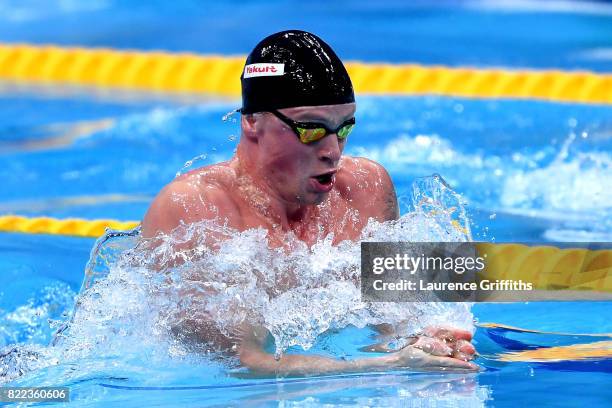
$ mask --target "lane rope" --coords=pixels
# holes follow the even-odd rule
[[[577,361],[599,359],[608,359],[612,358],[612,341],[602,341],[592,343],[563,346],[546,347],[537,349],[503,353],[498,356],[498,360],[506,362],[552,362]]]
[[[11,215],[0,216],[0,232],[13,232],[33,234],[46,234],[97,238],[105,234],[106,228],[110,228],[114,230],[126,230],[134,228],[140,223],[136,221],[120,221],[109,219],[105,219],[89,220],[77,218],[59,219],[48,217],[28,217]]]
[[[537,289],[566,289],[579,290],[612,291],[612,249],[591,250],[586,248],[568,248],[564,249],[547,245],[529,246],[522,244],[477,243],[476,248],[481,256],[486,255],[486,269],[483,276],[489,279],[508,279],[532,282]],[[139,225],[139,221],[120,221],[109,219],[86,220],[77,218],[59,219],[48,217],[28,217],[12,215],[0,216],[0,232],[13,232],[33,234],[46,234],[98,238],[106,233],[108,228],[116,231],[133,229]]]
[[[208,94],[236,97],[240,95],[240,75],[244,62],[244,56],[199,55],[192,53],[149,52],[96,48],[63,47],[20,44],[0,44],[0,79],[20,83],[66,84],[179,93]],[[381,64],[348,61],[346,65],[357,93],[366,94],[405,95],[422,95],[429,94],[458,97],[535,99],[562,102],[612,104],[612,74],[583,71],[482,69],[406,64]]]
[[[612,249],[602,249],[594,250],[586,248],[560,248],[550,245],[543,245],[529,246],[522,244],[507,243],[503,244],[479,243],[475,245],[480,255],[486,254],[486,267],[481,276],[486,279],[513,280],[522,280],[526,282],[532,282],[537,289],[562,289],[612,291]]]

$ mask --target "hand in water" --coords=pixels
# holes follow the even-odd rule
[[[422,335],[411,337],[412,342],[399,350],[394,350],[383,356],[364,358],[353,360],[341,360],[323,356],[291,354],[277,358],[264,350],[266,339],[270,337],[269,331],[262,327],[245,326],[241,328],[239,354],[242,365],[250,369],[253,373],[266,375],[271,374],[284,376],[295,375],[315,375],[341,373],[394,370],[400,368],[405,368],[413,370],[436,371],[451,371],[472,372],[478,370],[478,366],[466,360],[471,359],[475,351],[470,342],[471,334],[466,331],[449,328],[427,328]]]
[[[419,370],[436,371],[440,370],[445,371],[478,371],[479,368],[476,364],[456,358],[445,356],[440,356],[426,352],[414,345],[409,345],[399,351],[392,353],[394,366],[403,367]]]
[[[407,366],[418,368],[414,364],[427,368],[433,369],[443,367],[474,370],[479,369],[476,365],[468,362],[474,358],[475,349],[471,342],[472,336],[470,332],[449,327],[428,327],[420,334],[408,338],[405,346],[399,350],[390,348],[388,343],[381,343],[363,348],[362,351],[381,352],[386,352],[397,355],[401,362]]]
[[[470,332],[463,330],[447,327],[429,327],[424,330],[422,335],[415,336],[412,343],[403,348],[397,352],[397,363],[399,367],[404,366],[412,368],[428,370],[464,370],[477,371],[480,367],[468,361],[474,359],[475,349],[471,342],[472,336]]]
[[[473,359],[475,354],[475,348],[471,343],[472,335],[469,331],[448,327],[429,327],[424,330],[424,335],[418,337],[416,341],[412,345],[432,355],[450,357],[464,361],[469,361]]]

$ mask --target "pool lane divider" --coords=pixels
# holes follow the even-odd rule
[[[533,283],[536,289],[564,289],[612,292],[612,249],[591,250],[583,248],[569,248],[563,249],[546,245],[530,246],[512,243],[476,243],[476,249],[487,257],[486,279],[505,279],[522,280]],[[120,221],[109,219],[86,220],[77,218],[59,219],[48,217],[29,217],[13,215],[0,216],[0,232],[59,235],[97,238],[109,233],[134,229],[141,223],[137,221]]]
[[[86,48],[15,44],[0,44],[0,80],[29,84],[72,85],[139,90],[172,93],[207,94],[234,97],[240,96],[240,78],[245,56],[202,55],[190,53],[149,52],[100,48]],[[401,95],[436,95],[473,98],[493,98],[530,99],[577,103],[612,104],[612,73],[597,73],[586,71],[534,70],[518,70],[483,68],[470,68],[379,63],[347,62],[346,65],[358,94]]]
[[[102,219],[90,220],[74,218],[64,219],[59,219],[48,217],[28,217],[12,215],[0,216],[0,232],[4,232],[59,235],[96,238],[105,234],[107,228],[115,230],[127,230],[132,229],[139,225],[139,221],[120,221],[109,219]]]
[[[548,347],[519,351],[512,351],[501,354],[497,357],[499,361],[510,362],[555,362],[606,359],[612,358],[612,341],[601,341],[590,343]]]

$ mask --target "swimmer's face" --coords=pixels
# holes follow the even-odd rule
[[[258,127],[258,164],[268,186],[278,194],[281,199],[289,202],[301,204],[317,204],[323,201],[334,186],[335,177],[346,142],[338,138],[336,134],[330,134],[320,140],[307,144],[302,143],[291,128],[273,114],[267,113],[260,116]],[[354,102],[348,104],[287,108],[279,110],[282,114],[295,121],[302,122],[314,122],[324,124],[330,129],[337,129],[342,123],[354,117],[356,106]]]

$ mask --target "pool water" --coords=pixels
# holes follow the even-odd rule
[[[18,350],[2,360],[0,371],[11,385],[70,385],[74,405],[226,406],[246,404],[280,406],[509,406],[523,399],[537,406],[608,406],[612,400],[610,359],[508,362],[499,357],[509,352],[609,340],[611,302],[541,302],[474,305],[471,310],[477,323],[491,322],[533,330],[537,333],[478,327],[474,338],[482,371],[474,375],[398,372],[281,380],[248,378],[229,361],[211,360],[208,356],[186,351],[171,343],[158,346],[151,339],[133,340],[148,328],[139,327],[139,295],[113,287],[115,308],[98,310],[97,320],[84,319],[72,339],[94,341],[70,344],[70,354],[53,353],[52,334],[71,316],[95,239],[6,233],[0,236],[0,350]],[[182,50],[244,54],[263,34],[292,25],[315,31],[331,42],[342,57],[372,61],[407,61],[431,64],[610,70],[611,8],[606,2],[550,2],[544,7],[531,2],[507,2],[501,11],[492,9],[489,2],[395,3],[312,3],[312,7],[272,1],[248,2],[243,8],[224,1],[205,9],[195,2],[183,2],[171,9],[164,2],[147,9],[135,2],[124,5],[107,1],[82,6],[70,1],[54,7],[18,5],[0,1],[0,20],[0,40],[125,48]],[[383,163],[393,178],[404,217],[415,212],[410,192],[415,179],[438,173],[463,198],[475,241],[611,241],[612,233],[612,107],[513,100],[475,100],[441,97],[379,97],[358,95],[357,125],[348,143],[346,154],[366,156]],[[190,168],[229,159],[239,139],[239,123],[221,117],[239,105],[239,100],[187,98],[51,87],[19,87],[3,84],[0,96],[0,214],[140,220],[155,194],[194,158]],[[352,358],[373,339],[371,331],[348,326],[323,334],[307,352]],[[255,16],[270,18],[265,27],[246,25]],[[91,346],[95,353],[76,353]],[[119,324],[114,325],[106,318],[115,316]],[[117,278],[138,279],[134,273]],[[155,31],[163,24],[165,36]],[[301,351],[296,345],[287,352]]]
[[[365,155],[381,161],[390,171],[402,203],[402,214],[410,213],[410,186],[415,178],[437,172],[465,198],[475,239],[504,241],[523,240],[561,241],[564,236],[580,236],[587,240],[607,240],[610,233],[609,191],[605,181],[610,175],[610,108],[511,101],[480,101],[439,98],[358,98],[358,126],[347,147],[349,154]],[[19,103],[27,104],[39,116],[13,117],[12,139],[3,141],[4,212],[61,217],[74,216],[89,218],[112,217],[124,220],[141,218],[154,194],[179,171],[186,160],[205,152],[195,166],[229,158],[237,142],[238,123],[221,121],[222,116],[236,105],[232,101],[186,105],[111,102],[92,98],[61,100],[22,95],[1,100],[6,113]],[[433,397],[443,405],[502,405],[527,392],[534,403],[603,404],[610,396],[602,386],[610,379],[610,360],[548,363],[505,363],[480,357],[477,362],[487,370],[475,375],[412,374],[402,373],[327,378],[291,383],[229,377],[219,368],[192,356],[152,364],[140,355],[121,354],[120,368],[112,357],[86,358],[33,371],[10,384],[69,384],[76,400],[86,404],[117,402],[138,407],[144,400],[151,404],[239,404],[243,401],[295,404],[393,405],[405,400],[423,404]],[[90,239],[39,235],[2,234],[1,290],[2,345],[46,345],[54,333],[47,320],[66,320],[83,277],[83,269],[94,241]],[[498,323],[542,331],[580,333],[611,333],[608,302],[563,303],[477,304],[472,309],[477,321]],[[308,352],[330,354],[367,344],[368,334],[348,331],[321,341]],[[57,119],[66,128],[107,121],[104,128],[53,146],[59,132],[45,124]],[[475,344],[481,354],[499,355],[508,345],[495,343],[486,329],[477,329]],[[523,349],[550,344],[534,334]],[[44,148],[33,146],[32,141],[48,141]],[[81,366],[73,373],[66,369],[75,363]],[[60,109],[71,102],[75,109]]]

